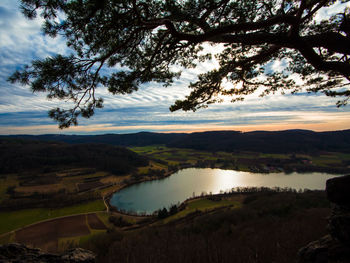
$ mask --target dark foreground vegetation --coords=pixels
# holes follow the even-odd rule
[[[313,153],[321,151],[350,152],[350,130],[326,132],[317,132],[306,130],[288,130],[284,131],[257,131],[244,133],[236,131],[223,131],[203,132],[187,134],[168,134],[144,132],[132,134],[113,134],[84,136],[74,135],[41,135],[37,136],[21,135],[9,136],[11,137],[50,141],[57,141],[75,144],[80,143],[102,143],[123,146],[144,146],[158,144],[163,144],[169,147],[185,148],[208,151],[224,151],[228,152],[243,151],[248,151],[268,153]]]
[[[330,212],[329,204],[323,191],[307,191],[303,193],[297,193],[293,191],[283,192],[268,192],[244,193],[245,198],[242,207],[236,209],[232,208],[218,209],[207,213],[197,211],[195,215],[191,214],[184,219],[162,225],[146,227],[138,230],[122,232],[117,230],[110,230],[108,234],[96,235],[85,247],[97,253],[99,262],[227,262],[240,262],[244,263],[255,262],[295,262],[298,250],[309,242],[318,238],[326,233],[327,216]]]

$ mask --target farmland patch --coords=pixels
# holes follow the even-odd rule
[[[38,247],[49,252],[56,252],[58,248],[58,239],[60,238],[82,236],[90,234],[90,231],[86,223],[86,215],[78,215],[76,216],[71,216],[52,220],[32,225],[16,231],[16,235],[15,238],[17,242],[23,243],[34,247]]]

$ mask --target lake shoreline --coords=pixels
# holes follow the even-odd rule
[[[131,186],[147,182],[157,181],[157,180],[161,181],[166,178],[179,172],[184,170],[191,169],[216,170],[221,172],[225,171],[229,173],[232,172],[236,172],[244,176],[252,175],[256,176],[265,175],[270,175],[279,176],[280,172],[262,173],[239,171],[230,169],[212,168],[205,168],[191,167],[189,168],[185,168],[170,172],[166,173],[164,176],[156,178],[148,179],[130,183],[123,186],[117,190],[109,194],[108,197],[105,197],[111,210],[113,210],[126,215],[139,216],[151,216],[155,212],[150,213],[146,211],[139,213],[137,212],[127,211],[111,203],[111,200],[114,195],[119,192]],[[319,172],[307,172],[301,173],[297,172],[287,173],[283,172],[284,175],[287,176],[294,173],[299,176],[305,175],[307,176],[310,174],[317,173]],[[183,202],[179,201],[173,203],[178,203],[183,204],[188,199],[195,197],[199,197],[203,196],[203,193],[193,196],[189,195]],[[330,177],[340,175],[342,174],[319,173],[319,174]],[[298,187],[292,187],[285,186],[281,188],[290,188],[298,190],[299,189],[308,189],[308,187]],[[226,191],[230,190],[235,187],[226,187]],[[212,193],[207,196],[212,196],[220,193],[218,192],[216,193]],[[271,189],[272,188],[277,186],[263,186]],[[256,185],[250,187],[263,187],[262,185]],[[167,205],[163,205],[157,209],[160,209],[164,207],[168,207]],[[316,190],[321,190],[321,188],[317,188]],[[240,187],[248,187],[243,185]],[[206,193],[206,190],[202,191]]]
[[[119,210],[116,206],[112,205],[110,202],[111,197],[118,192],[119,192],[128,187],[138,184],[150,181],[155,181],[160,179],[164,179],[176,173],[182,169],[178,169],[178,170],[165,173],[162,177],[155,178],[149,179],[145,179],[135,182],[130,183],[122,186],[118,189],[117,190],[107,194],[107,195],[103,197],[105,201],[109,208],[109,211],[115,211],[121,214],[132,216],[138,216],[142,217],[149,216],[154,216],[152,215],[141,215],[136,213],[134,214]]]

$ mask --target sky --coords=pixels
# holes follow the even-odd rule
[[[40,30],[41,22],[40,18],[35,20],[28,20],[19,12],[19,3],[15,0],[0,0],[0,134],[94,134],[117,133],[131,133],[143,131],[158,132],[194,132],[212,130],[234,130],[241,131],[266,130],[307,129],[317,131],[326,131],[350,129],[350,105],[338,108],[335,105],[337,99],[327,97],[323,95],[302,93],[295,95],[290,94],[261,97],[255,95],[247,97],[244,101],[234,103],[226,102],[193,112],[170,112],[169,107],[178,99],[184,98],[190,91],[187,87],[190,82],[194,82],[198,73],[203,72],[214,66],[215,63],[206,63],[194,69],[184,71],[181,78],[170,87],[165,87],[157,83],[149,83],[141,86],[138,92],[126,95],[112,95],[103,87],[98,88],[98,93],[105,101],[103,109],[97,110],[96,114],[90,119],[79,119],[79,125],[68,129],[60,130],[55,122],[48,117],[48,111],[52,108],[59,106],[63,108],[70,106],[63,101],[47,100],[45,94],[32,93],[28,87],[10,83],[6,80],[13,72],[34,60],[57,54],[70,54],[70,50],[66,47],[64,39],[44,36]],[[319,17],[339,10],[322,10]],[[271,67],[279,67],[281,63],[277,62]]]

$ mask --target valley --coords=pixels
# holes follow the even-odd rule
[[[289,227],[296,227],[297,221],[301,222],[300,227],[305,227],[312,220],[319,225],[319,229],[306,238],[294,240],[294,250],[304,242],[324,233],[326,223],[324,219],[329,211],[329,204],[325,197],[324,191],[297,191],[290,189],[245,188],[241,191],[209,196],[205,195],[190,199],[172,210],[167,206],[166,216],[159,216],[161,208],[153,215],[127,213],[119,211],[109,204],[109,199],[113,193],[134,184],[146,181],[151,181],[167,177],[178,171],[188,168],[215,168],[255,173],[267,173],[324,172],[332,174],[341,174],[349,172],[350,154],[346,152],[323,151],[311,152],[272,153],[248,151],[208,151],[185,148],[168,147],[164,144],[156,144],[123,148],[104,144],[69,144],[62,142],[51,142],[13,138],[8,138],[0,140],[1,163],[2,167],[0,177],[0,244],[19,242],[51,252],[60,252],[72,247],[84,247],[92,250],[99,255],[108,254],[111,259],[115,255],[107,248],[123,250],[124,256],[128,254],[124,242],[130,242],[137,246],[141,245],[134,239],[136,234],[140,236],[140,240],[150,238],[156,242],[164,242],[152,234],[165,231],[171,233],[167,242],[174,242],[175,246],[183,246],[172,238],[178,235],[172,230],[189,231],[191,238],[196,239],[203,235],[214,235],[216,239],[220,231],[234,233],[239,229],[245,233],[247,227],[270,224],[277,228],[289,226],[285,231],[294,231]],[[300,221],[302,213],[311,217]],[[12,173],[7,167],[15,167]],[[215,221],[222,216],[223,222]],[[199,231],[194,237],[192,231]],[[209,227],[216,224],[216,228]]]

